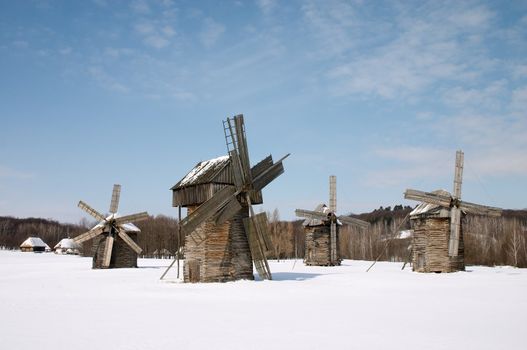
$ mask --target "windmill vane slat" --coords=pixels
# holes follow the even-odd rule
[[[502,214],[500,208],[489,207],[467,202],[461,201],[463,169],[464,165],[464,155],[463,151],[457,151],[456,156],[454,178],[453,195],[443,190],[439,190],[432,192],[426,192],[409,189],[405,191],[405,198],[422,202],[410,214],[410,220],[413,228],[412,245],[412,258],[413,270],[419,272],[450,272],[461,271],[465,270],[464,257],[464,248],[462,224],[464,215],[468,212],[484,215],[498,216]]]
[[[296,209],[294,213],[298,216],[306,219],[303,224],[306,236],[305,243],[305,256],[304,261],[306,265],[315,266],[333,266],[341,264],[341,259],[338,254],[339,250],[339,225],[346,224],[366,228],[370,227],[369,223],[358,219],[346,220],[351,218],[336,215],[337,207],[336,180],[336,176],[330,176],[329,181],[329,207],[324,204],[319,204],[314,211],[301,209]]]
[[[263,203],[261,190],[285,171],[282,162],[287,156],[274,163],[270,155],[251,168],[243,114],[223,120],[223,129],[228,155],[198,163],[189,173],[172,188],[172,206],[181,208],[185,206],[188,210],[187,217],[180,221],[180,229],[185,235],[185,260],[183,268],[183,277],[185,282],[222,282],[243,279],[253,279],[253,262],[261,279],[272,279],[266,257],[267,248],[270,244],[267,229],[267,217],[261,214],[255,215],[252,205]],[[161,277],[165,276],[170,266]]]
[[[119,216],[117,213],[120,198],[121,186],[116,183],[113,188],[110,206],[110,215],[106,217],[81,200],[77,206],[99,221],[101,222],[89,231],[78,236],[73,239],[75,243],[81,243],[93,239],[93,259],[92,268],[114,268],[137,267],[137,258],[142,250],[135,242],[137,238],[137,234],[141,230],[131,223],[147,219],[149,214],[146,212],[123,216]]]

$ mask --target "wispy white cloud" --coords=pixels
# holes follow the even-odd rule
[[[327,72],[328,85],[332,86],[332,92],[338,96],[352,96],[381,97],[386,99],[411,98],[427,93],[429,88],[437,88],[437,84],[473,81],[481,75],[481,65],[488,64],[482,55],[481,36],[487,33],[493,13],[484,6],[474,7],[467,5],[454,3],[442,4],[428,3],[414,8],[408,6],[401,9],[394,5],[395,15],[388,22],[379,16],[372,22],[363,6],[334,0],[330,6],[321,5],[317,2],[310,2],[302,7],[306,23],[316,32],[319,52],[334,61]]]
[[[103,68],[97,66],[93,66],[86,69],[91,76],[99,85],[108,90],[123,93],[129,92],[130,90],[128,87],[118,81],[113,77],[105,72]]]
[[[209,48],[213,46],[219,39],[225,31],[225,26],[222,24],[215,21],[211,18],[206,18],[203,24],[203,28],[200,34],[200,40],[205,47]]]
[[[130,7],[135,13],[142,14],[147,14],[151,12],[150,6],[149,5],[147,1],[143,0],[135,0],[131,2]]]
[[[276,0],[257,0],[257,4],[261,11],[265,14],[269,14],[276,6]]]

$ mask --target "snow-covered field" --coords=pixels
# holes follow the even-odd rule
[[[301,261],[270,262],[274,281],[242,281],[220,284],[185,284],[158,280],[169,260],[140,259],[138,269],[91,270],[91,259],[71,256],[0,251],[0,349],[308,349],[418,349],[527,349],[525,326],[527,319],[527,269],[468,267],[468,272],[449,274],[416,274],[407,269],[402,272],[400,263],[379,263],[368,273],[364,272],[370,262],[345,260],[342,267],[305,267]]]

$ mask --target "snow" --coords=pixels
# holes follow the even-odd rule
[[[195,167],[180,181],[179,186],[181,187],[186,185],[186,184],[194,182],[201,174],[206,173],[209,169],[213,167],[219,163],[226,161],[230,156],[222,156],[220,157],[201,162]]]
[[[412,237],[413,232],[411,231],[413,230],[401,230],[396,238],[400,239],[404,239]]]
[[[95,227],[91,228],[94,229],[100,227],[105,227],[108,221],[121,217],[121,215],[117,213],[113,213],[106,217],[106,221],[102,221],[98,223]],[[140,230],[137,226],[132,223],[126,223],[118,225],[123,228],[124,228],[126,232],[140,232]]]
[[[524,324],[527,307],[527,270],[507,267],[467,267],[468,271],[450,274],[421,274],[401,269],[401,263],[379,263],[368,273],[364,272],[371,262],[345,260],[341,267],[306,267],[300,261],[270,261],[274,281],[242,281],[220,284],[186,284],[173,282],[175,271],[169,273],[170,281],[159,281],[160,276],[171,260],[139,259],[139,269],[91,270],[91,258],[0,251],[0,309],[2,313],[0,328],[1,345],[3,349],[111,349],[304,349],[508,349],[525,349]]]
[[[443,208],[440,205],[423,202],[420,204],[415,208],[413,210],[410,214],[410,216],[413,216],[430,212],[438,208]],[[451,194],[447,191],[443,189],[439,189],[439,190],[432,191],[431,193],[451,197]]]
[[[58,248],[65,249],[79,249],[80,247],[80,245],[74,242],[74,240],[70,238],[65,238],[55,245],[54,249],[60,249]]]

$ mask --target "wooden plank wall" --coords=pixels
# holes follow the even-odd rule
[[[309,266],[333,266],[340,265],[341,260],[338,256],[339,249],[338,242],[339,229],[337,225],[337,261],[331,261],[330,250],[330,225],[319,225],[317,226],[306,226],[304,230],[306,235],[305,244],[305,264]]]
[[[425,217],[423,218],[415,218],[411,220],[412,226],[414,231],[412,241],[412,256],[413,270],[419,272],[452,272],[465,270],[464,261],[464,249],[462,224],[460,230],[460,238],[458,252],[458,257],[448,257],[448,246],[450,235],[450,218],[435,218]]]
[[[244,231],[243,222],[243,218],[248,216],[248,207],[244,206],[233,218],[220,225],[216,225],[213,218],[200,225],[193,233],[186,237],[185,246],[184,282],[221,282],[232,281],[242,279],[254,279],[253,273],[252,260],[248,242]],[[207,239],[197,246],[191,236],[196,235],[201,236],[208,233]],[[197,207],[190,207],[189,212],[191,213]],[[198,271],[196,271],[196,266],[199,266]]]
[[[117,235],[116,235],[113,246],[111,259],[109,268],[133,268],[137,267],[137,254]],[[102,268],[103,257],[105,242],[107,235],[101,234],[93,239],[93,257],[92,268],[97,269]],[[137,232],[127,232],[131,239],[137,242]]]

